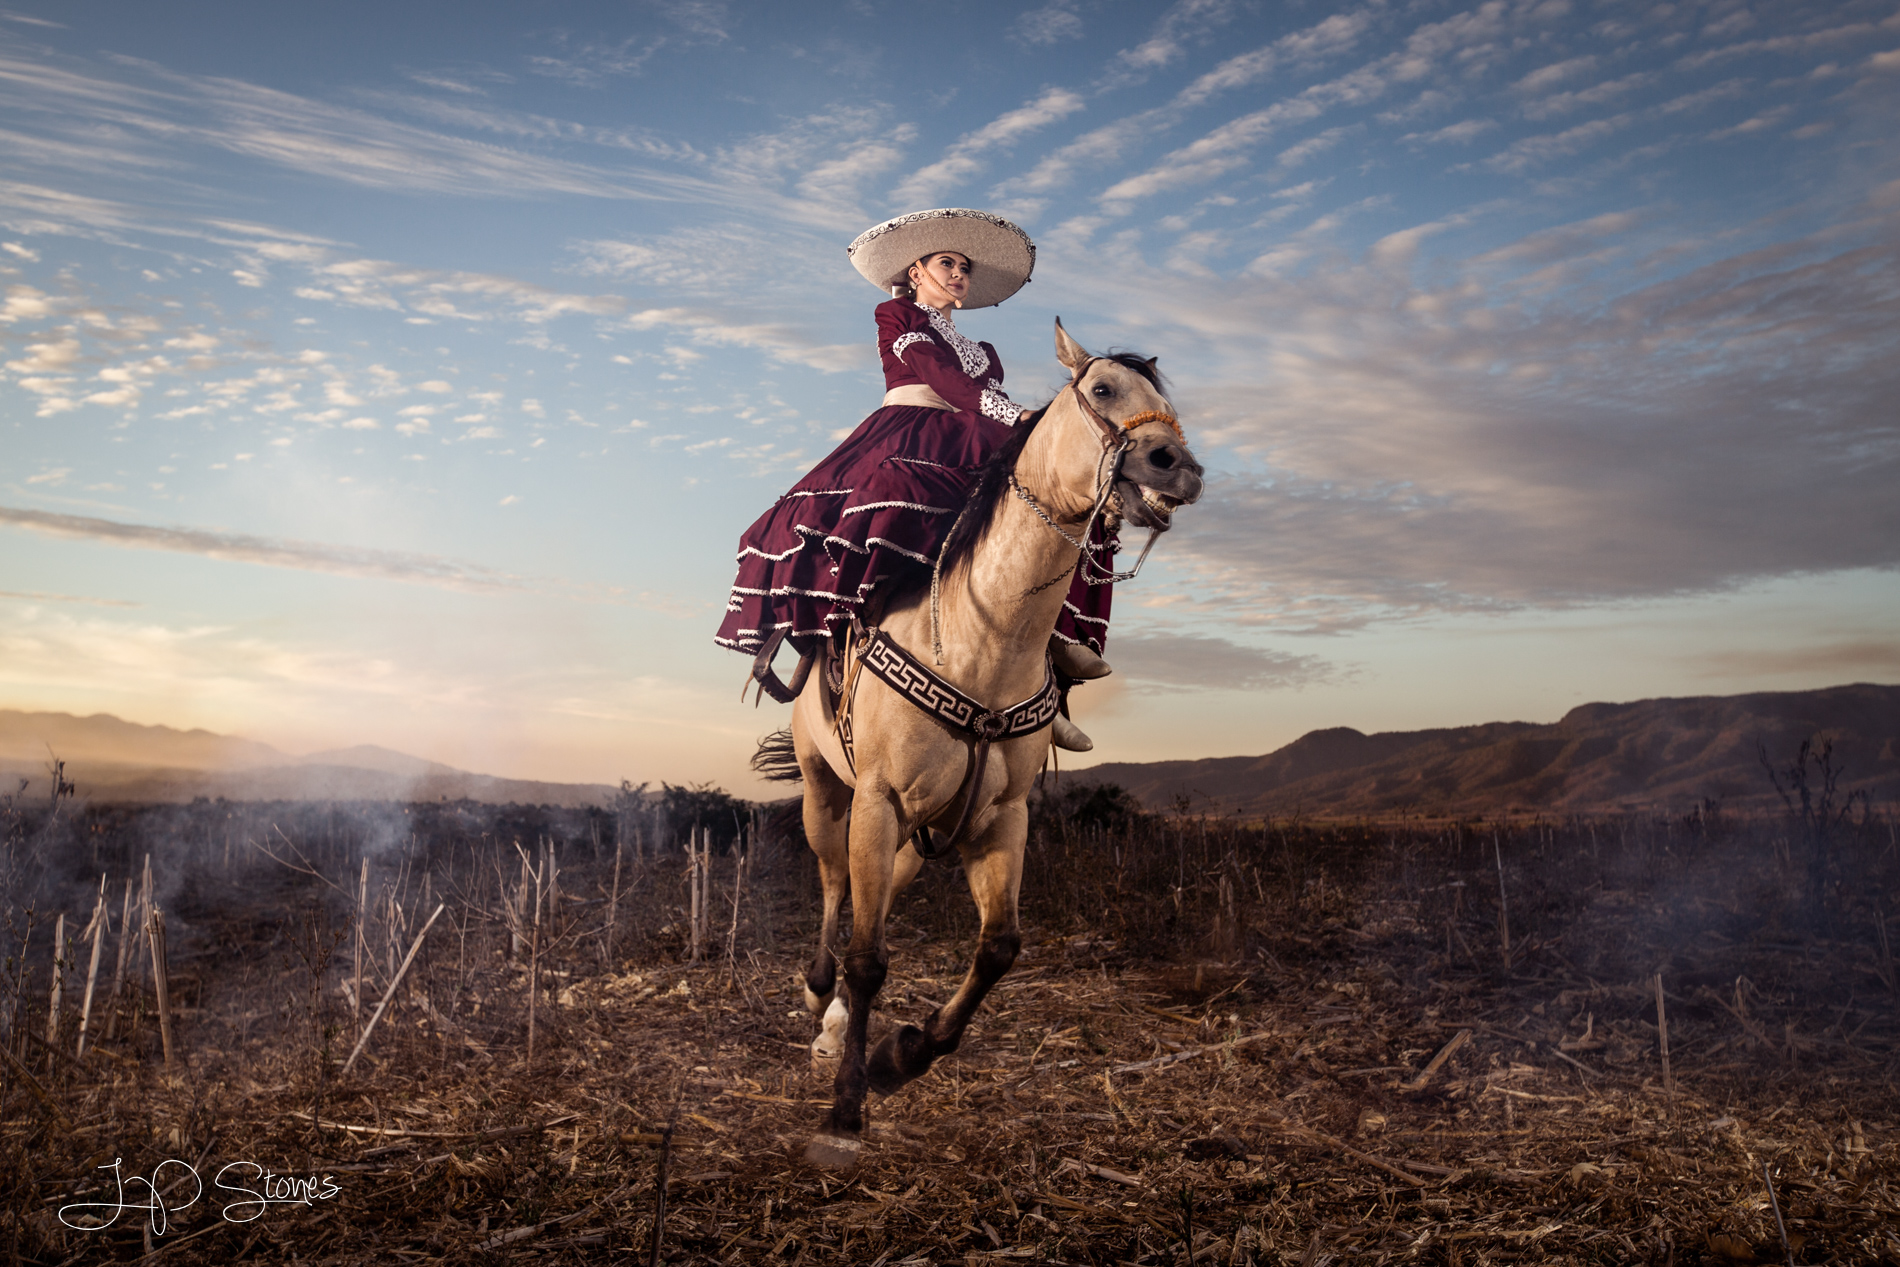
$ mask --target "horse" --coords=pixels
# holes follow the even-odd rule
[[[1048,647],[1075,566],[1101,568],[1085,545],[1091,525],[1105,513],[1157,535],[1171,526],[1174,509],[1200,498],[1203,474],[1161,389],[1154,362],[1128,354],[1093,357],[1056,320],[1056,356],[1072,377],[1052,403],[1023,421],[985,468],[944,544],[931,585],[895,592],[873,617],[884,642],[925,677],[933,676],[991,717],[994,740],[958,730],[874,673],[862,672],[863,640],[849,653],[841,698],[822,672],[808,675],[794,701],[788,755],[781,731],[777,763],[803,777],[803,826],[819,865],[824,909],[817,951],[805,975],[805,1002],[822,1017],[836,995],[840,963],[847,1015],[831,1110],[803,1154],[810,1164],[848,1170],[861,1151],[867,1091],[890,1095],[956,1049],[975,1010],[1017,957],[1021,943],[1018,906],[1032,784],[1045,763],[1055,699]],[[869,1019],[890,965],[885,928],[893,900],[920,872],[932,828],[951,834],[982,921],[974,959],[954,996],[924,1021],[895,1028],[867,1055]],[[1039,699],[1044,715],[1027,734],[995,723],[1011,701]],[[836,944],[846,890],[853,904],[852,934],[841,956]],[[773,763],[768,737],[754,761],[763,771]]]

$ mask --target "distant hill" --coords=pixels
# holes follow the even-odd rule
[[[1170,808],[1185,796],[1197,807],[1239,813],[1328,817],[1456,816],[1519,813],[1598,813],[1640,809],[1685,812],[1709,797],[1737,809],[1779,804],[1757,757],[1758,741],[1779,768],[1786,768],[1803,737],[1833,738],[1835,766],[1845,769],[1842,790],[1865,790],[1876,802],[1900,801],[1900,687],[1860,684],[1811,691],[1583,704],[1552,725],[1502,721],[1460,728],[1371,734],[1343,727],[1314,731],[1265,756],[1142,763],[1107,763],[1076,772],[1078,780],[1121,784],[1153,811]]]
[[[11,792],[26,780],[28,797],[50,794],[49,762],[55,754],[83,798],[104,802],[185,802],[200,796],[236,800],[473,800],[491,803],[535,803],[574,807],[608,804],[618,789],[602,784],[565,784],[501,778],[472,773],[370,744],[296,757],[262,743],[208,732],[131,723],[104,713],[79,718],[70,714],[0,710],[0,791]]]
[[[342,749],[327,750],[309,754],[302,759],[305,764],[335,766],[414,778],[424,778],[454,776],[463,773],[452,767],[378,746],[365,744]]]
[[[105,713],[81,717],[64,713],[0,710],[0,766],[10,769],[27,762],[31,767],[43,766],[52,752],[69,761],[82,756],[88,762],[135,766],[144,765],[189,770],[212,770],[290,764],[297,760],[268,745],[198,729],[183,731],[160,725],[139,725]]]

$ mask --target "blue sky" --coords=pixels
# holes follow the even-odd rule
[[[746,782],[750,741],[783,718],[737,704],[743,660],[712,645],[739,531],[880,398],[867,287],[841,248],[870,223],[924,206],[980,206],[1018,219],[1041,247],[1035,283],[1001,309],[964,314],[963,328],[998,345],[1017,399],[1042,400],[1061,382],[1049,332],[1057,313],[1084,344],[1158,353],[1211,486],[1118,600],[1110,680],[1077,693],[1077,711],[1111,761],[1263,752],[1321,725],[1389,729],[1556,717],[1582,701],[1900,680],[1900,142],[1900,4],[1504,3],[888,5],[335,3],[309,7],[70,0],[0,8],[0,702],[241,733],[297,751],[368,741],[495,773],[550,778]]]

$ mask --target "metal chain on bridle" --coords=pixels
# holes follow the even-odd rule
[[[1164,422],[1182,436],[1181,426],[1175,416],[1152,410],[1135,415],[1118,426],[1100,413],[1083,395],[1079,387],[1094,362],[1105,358],[1089,357],[1074,374],[1067,390],[1072,391],[1080,408],[1102,434],[1102,453],[1098,461],[1096,492],[1091,509],[1078,534],[1073,535],[1043,509],[1033,494],[1021,486],[1012,471],[1007,479],[1012,492],[1045,523],[1065,539],[1078,552],[1078,567],[1088,585],[1100,585],[1132,580],[1138,575],[1163,528],[1152,528],[1134,567],[1120,572],[1097,561],[1098,548],[1088,542],[1112,495],[1125,458],[1135,445],[1133,429],[1152,421]],[[1032,596],[1068,579],[1077,569],[1072,568],[1025,592],[1025,596]]]
[[[1095,497],[1078,536],[1070,533],[1043,509],[1034,496],[1020,484],[1012,470],[1006,478],[1010,489],[1046,524],[1062,536],[1078,552],[1078,564],[1026,591],[1024,597],[1034,596],[1070,578],[1079,566],[1086,584],[1099,585],[1132,580],[1137,576],[1163,529],[1153,528],[1133,568],[1118,572],[1097,562],[1098,549],[1087,542],[1109,503],[1125,457],[1134,447],[1133,429],[1151,421],[1164,422],[1182,436],[1182,429],[1176,417],[1156,410],[1141,412],[1118,426],[1096,410],[1080,391],[1080,384],[1094,363],[1105,358],[1089,357],[1074,373],[1066,389],[1074,393],[1077,404],[1102,434],[1102,451],[1098,461]],[[976,494],[974,488],[938,551],[932,570],[930,603],[933,658],[937,666],[943,664],[940,624],[940,585],[943,562],[949,544]]]

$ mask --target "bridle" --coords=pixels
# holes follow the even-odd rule
[[[1118,424],[1104,416],[1081,391],[1081,385],[1093,364],[1106,358],[1090,356],[1077,368],[1065,390],[1072,392],[1079,408],[1101,434],[1102,454],[1098,461],[1097,484],[1091,510],[1078,535],[1072,535],[1042,508],[1035,497],[1020,485],[1012,471],[1007,480],[1012,491],[1047,525],[1063,537],[1079,554],[1078,565],[1087,584],[1098,585],[1131,580],[1138,574],[1164,527],[1154,526],[1133,568],[1120,572],[1099,565],[1088,539],[1121,478],[1123,462],[1135,444],[1134,429],[1153,421],[1167,424],[1185,444],[1184,430],[1175,416],[1156,410],[1143,411]],[[1025,597],[1043,591],[1071,576],[1075,569],[1070,569],[1026,592]]]
[[[1118,425],[1098,411],[1079,389],[1094,363],[1110,358],[1089,356],[1073,372],[1071,381],[1063,390],[1072,392],[1080,409],[1101,434],[1102,452],[1098,460],[1097,483],[1091,509],[1079,536],[1071,534],[1044,510],[1033,495],[1019,484],[1013,470],[1007,476],[1008,487],[1046,524],[1064,538],[1078,552],[1078,565],[1087,584],[1100,585],[1135,579],[1163,529],[1154,527],[1133,568],[1119,573],[1095,561],[1095,549],[1086,543],[1095,525],[1104,512],[1127,455],[1134,447],[1133,429],[1152,421],[1169,425],[1185,445],[1185,436],[1176,416],[1156,410],[1142,411]],[[935,665],[943,665],[940,611],[940,584],[944,558],[958,525],[969,510],[977,491],[974,487],[939,549],[932,569],[930,599],[932,651]],[[1024,597],[1032,597],[1071,577],[1077,568],[1071,568],[1024,592]]]
[[[1145,411],[1122,422],[1119,426],[1100,413],[1080,391],[1080,385],[1094,363],[1110,358],[1089,356],[1073,374],[1071,381],[1065,389],[1073,393],[1080,408],[1102,434],[1104,449],[1112,449],[1132,444],[1132,439],[1124,441],[1123,434],[1149,422],[1159,421],[1168,425],[1185,444],[1184,432],[1176,416],[1155,410]]]
[[[993,710],[969,696],[892,641],[883,630],[862,628],[854,617],[845,652],[846,668],[836,724],[847,762],[854,765],[848,727],[859,669],[865,669],[927,713],[971,738],[971,754],[958,795],[963,804],[957,823],[946,842],[936,846],[929,827],[920,827],[913,838],[917,852],[927,860],[963,842],[975,818],[978,788],[991,743],[1038,731],[1053,721],[1060,707],[1061,689],[1052,662],[1046,661],[1044,685],[1038,693],[1006,708]],[[1163,528],[1154,527],[1134,567],[1122,573],[1102,568],[1088,540],[1120,477],[1123,462],[1136,443],[1132,430],[1153,420],[1166,423],[1186,442],[1177,418],[1159,411],[1144,411],[1118,425],[1100,413],[1079,389],[1093,363],[1108,358],[1089,357],[1075,370],[1069,386],[1083,412],[1102,434],[1094,502],[1077,538],[1056,522],[1010,472],[1007,483],[1015,494],[1077,550],[1083,575],[1090,585],[1132,579],[1140,570]],[[971,504],[967,501],[937,554],[931,585],[931,633],[936,665],[943,665],[940,631],[940,578],[947,544]],[[1077,568],[1072,567],[1025,594],[1032,595],[1070,578]]]

